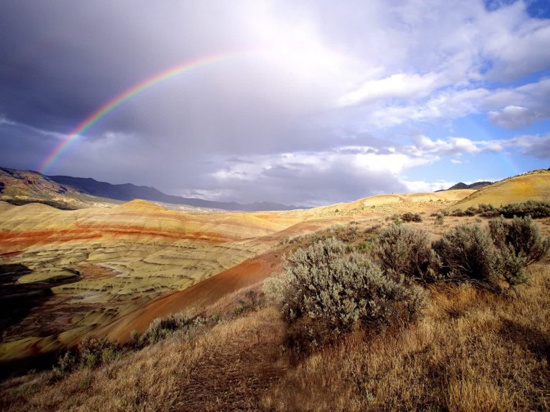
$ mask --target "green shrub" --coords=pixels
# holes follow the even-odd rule
[[[458,226],[450,231],[445,233],[441,239],[433,243],[432,246],[438,257],[438,261],[440,275],[445,279],[457,281],[470,281],[479,283],[490,288],[497,286],[497,279],[498,257],[490,235],[487,230],[476,224],[477,225],[464,225]]]
[[[73,349],[66,352],[59,358],[58,363],[54,370],[58,374],[63,375],[72,371],[87,368],[95,368],[103,364],[107,364],[116,360],[121,356],[121,349],[117,343],[106,338],[87,337]]]
[[[548,239],[544,240],[540,234],[538,226],[534,224],[530,217],[514,217],[513,221],[507,222],[503,217],[489,221],[489,229],[494,243],[499,251],[500,257],[500,270],[504,281],[511,287],[527,282],[528,278],[525,274],[523,269],[529,265],[543,259],[550,247],[550,242]]]
[[[434,256],[430,246],[430,240],[427,232],[407,226],[390,226],[379,235],[375,242],[373,249],[373,255],[386,275],[396,280],[403,276],[406,282],[416,281],[429,282],[435,280],[437,274],[433,271],[432,264]]]
[[[516,255],[522,257],[527,265],[537,262],[543,259],[547,253],[550,247],[550,239],[543,239],[540,233],[539,227],[534,223],[530,217],[514,217],[512,221],[508,222],[502,218],[489,221],[489,227],[491,235],[496,246],[500,249],[508,249]]]
[[[522,203],[515,203],[504,206],[498,209],[498,213],[502,215],[507,218],[511,218],[515,216],[520,217],[531,216],[533,219],[540,218],[550,217],[550,202],[536,201],[529,201]]]
[[[152,344],[164,339],[176,331],[189,327],[193,322],[193,318],[184,313],[179,313],[175,314],[172,314],[165,318],[157,318],[150,324],[146,332],[141,336],[140,341],[141,346]]]
[[[418,287],[407,287],[401,283],[384,275],[380,268],[365,256],[353,253],[347,257],[345,253],[345,244],[332,239],[316,243],[305,250],[298,250],[286,260],[286,273],[277,280],[272,281],[271,288],[275,287],[280,294],[278,300],[282,305],[283,320],[289,325],[286,342],[295,354],[306,353],[317,347],[334,341],[340,336],[351,331],[356,324],[373,329],[384,326],[413,320],[418,314],[424,302],[425,296],[424,291]]]

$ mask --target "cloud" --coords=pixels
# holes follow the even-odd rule
[[[399,73],[379,80],[370,80],[364,83],[355,90],[341,97],[338,103],[342,106],[347,106],[359,104],[369,104],[381,100],[393,98],[420,97],[424,96],[431,92],[436,86],[435,76],[430,73],[423,76]]]
[[[402,153],[388,153],[380,154],[376,149],[368,147],[352,147],[347,150],[343,147],[333,151],[284,153],[274,156],[260,156],[252,157],[250,162],[228,165],[213,172],[212,188],[215,192],[221,187],[230,189],[235,198],[251,201],[266,200],[273,201],[285,193],[284,197],[291,203],[312,206],[329,202],[348,201],[388,191],[397,192],[407,191],[407,186],[400,180],[400,174],[405,170],[432,162],[436,159],[431,157],[418,158]]]
[[[502,110],[498,111],[489,111],[488,116],[489,120],[496,125],[505,128],[520,128],[528,125],[532,123],[534,119],[534,117],[530,110],[524,107],[520,106],[505,106]]]
[[[265,200],[301,204],[316,204],[361,197],[387,190],[397,191],[430,186],[430,178],[406,179],[407,171],[433,165],[467,161],[473,166],[475,156],[511,150],[535,160],[548,153],[546,137],[525,136],[524,128],[550,118],[550,52],[548,47],[550,20],[530,16],[526,1],[486,8],[483,1],[387,0],[332,2],[259,1],[150,2],[135,8],[105,0],[86,2],[63,0],[53,2],[1,2],[0,7],[0,54],[3,58],[0,76],[0,162],[18,167],[35,168],[83,119],[131,87],[177,65],[214,56],[233,56],[204,64],[141,92],[102,117],[56,163],[50,172],[93,177],[108,181],[147,184],[171,193],[191,193],[223,200]],[[499,128],[514,130],[486,141],[455,131],[453,121],[473,115],[484,116]]]

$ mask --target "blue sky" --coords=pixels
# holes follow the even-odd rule
[[[259,51],[234,59],[222,60],[169,80],[122,104],[95,124],[52,166],[48,173],[90,177],[115,183],[128,182],[153,186],[171,194],[238,202],[268,201],[299,205],[318,205],[351,200],[382,193],[438,190],[462,181],[495,180],[530,170],[549,167],[550,151],[550,3],[546,1],[417,0],[327,1],[190,1],[144,2],[9,0],[0,3],[0,166],[37,170],[51,151],[89,114],[128,88],[175,65],[202,58],[247,50]]]

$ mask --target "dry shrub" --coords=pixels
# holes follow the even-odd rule
[[[295,354],[309,353],[314,349],[333,342],[341,336],[350,332],[355,325],[362,325],[372,330],[385,326],[413,320],[418,314],[424,302],[425,297],[423,289],[416,287],[406,287],[402,282],[387,277],[377,265],[365,256],[353,253],[347,257],[345,253],[345,244],[332,239],[316,243],[305,250],[298,250],[287,259],[286,274],[282,277],[280,286],[283,318],[289,326],[288,331],[287,344]]]
[[[541,218],[550,217],[550,202],[540,201],[529,201],[521,203],[515,203],[503,206],[498,209],[498,213],[502,215],[507,218],[511,218],[515,216],[522,217],[529,216],[533,218]]]
[[[402,214],[401,218],[403,222],[422,222],[422,217],[419,215],[421,214],[408,212],[403,214]]]
[[[512,288],[529,280],[523,269],[533,263],[541,260],[547,253],[550,247],[550,241],[542,239],[538,226],[533,223],[530,217],[520,218],[515,217],[511,222],[507,222],[502,218],[489,221],[489,230],[477,225],[465,225],[459,226],[444,234],[442,238],[432,245],[437,255],[440,274],[444,279],[460,282],[474,282],[495,291],[502,291],[502,284]]]
[[[398,279],[403,275],[406,282],[417,281],[425,282],[424,283],[433,281],[438,277],[433,268],[434,255],[431,249],[430,240],[428,233],[422,230],[403,225],[394,225],[389,227],[380,234],[375,242],[373,249],[373,253],[375,258],[380,264],[386,275],[394,279]]]
[[[194,318],[185,313],[179,313],[175,314],[171,314],[165,318],[158,318],[153,321],[143,335],[139,338],[138,345],[142,347],[148,345],[155,343],[166,338],[178,330],[182,330],[191,326],[194,322]]]

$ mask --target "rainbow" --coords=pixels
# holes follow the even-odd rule
[[[95,124],[120,105],[145,91],[174,77],[192,70],[212,64],[240,57],[258,54],[261,51],[255,50],[250,51],[245,51],[229,53],[196,59],[170,68],[154,75],[130,87],[120,94],[112,98],[88,116],[73,129],[54,149],[46,158],[42,163],[39,170],[42,173],[46,172],[67,150],[67,149]]]

